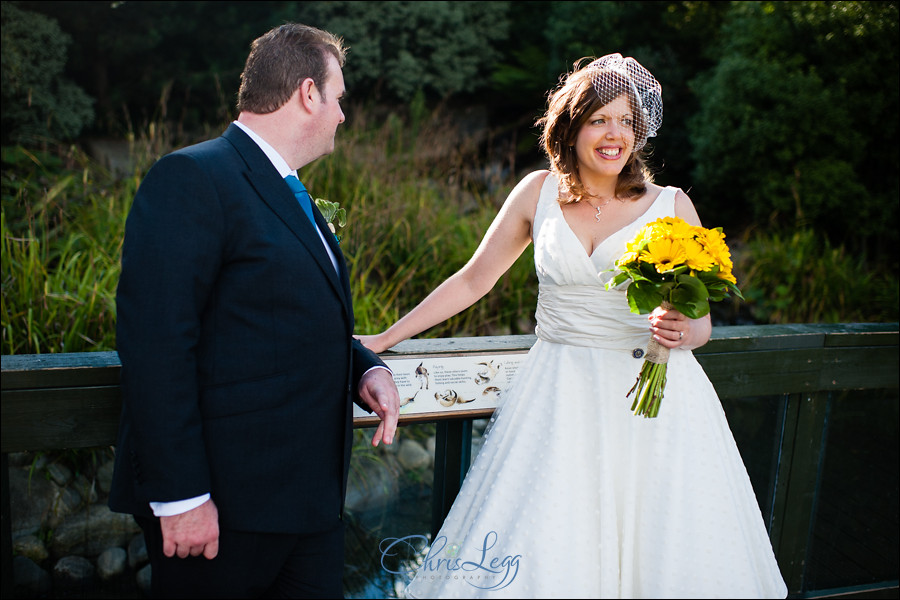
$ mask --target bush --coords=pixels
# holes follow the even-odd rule
[[[788,234],[776,233],[754,233],[745,244],[736,244],[733,250],[738,281],[754,319],[760,323],[898,322],[898,280],[896,272],[874,269],[864,256],[853,256],[842,246],[834,247],[818,233],[807,229]]]
[[[2,121],[3,143],[33,143],[48,140],[67,140],[75,138],[93,119],[92,101],[80,87],[62,77],[71,37],[63,32],[56,21],[42,15],[22,10],[7,2],[2,2],[2,52],[0,62],[0,79],[2,83]]]
[[[118,280],[120,252],[126,212],[135,189],[137,178],[113,180],[108,173],[74,148],[65,158],[68,165],[49,155],[34,154],[20,148],[8,148],[3,151],[2,206],[0,225],[2,232],[2,354],[69,352],[115,349],[115,289]]]
[[[898,71],[885,65],[894,64],[898,52],[897,3],[886,2],[730,2],[732,8],[720,35],[719,57],[714,67],[691,80],[700,108],[689,120],[694,147],[696,195],[704,215],[715,214],[719,224],[744,226],[776,218],[790,228],[811,229],[828,236],[830,243],[859,252],[887,254],[897,244],[898,148]]]

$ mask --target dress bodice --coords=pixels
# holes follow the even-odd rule
[[[625,294],[627,283],[607,292],[605,285],[616,273],[612,271],[615,261],[624,253],[627,244],[645,224],[666,216],[674,216],[675,187],[666,187],[643,214],[602,241],[589,256],[565,219],[558,198],[558,179],[550,173],[542,186],[534,221],[535,265],[539,283],[539,292],[536,316],[538,337],[549,341],[574,345],[627,350],[643,347],[649,338],[649,326],[646,316],[630,313]]]

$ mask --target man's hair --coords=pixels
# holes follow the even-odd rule
[[[342,68],[345,62],[346,52],[342,39],[322,30],[302,24],[290,23],[275,28],[253,41],[241,78],[237,102],[237,111],[261,114],[267,114],[275,111],[284,105],[305,79],[310,77],[323,95],[328,73],[328,54],[334,56]]]

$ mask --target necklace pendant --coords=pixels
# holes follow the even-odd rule
[[[595,207],[597,211],[597,213],[595,216],[595,220],[598,222],[602,221],[601,220],[601,208],[597,207]]]

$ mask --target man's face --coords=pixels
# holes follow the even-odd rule
[[[323,155],[333,152],[334,148],[334,139],[338,125],[344,122],[345,117],[340,104],[345,92],[342,71],[337,59],[329,53],[328,58],[327,78],[324,84],[324,89],[320,91],[319,98],[320,102],[317,106],[317,140],[321,145]]]

